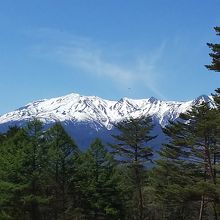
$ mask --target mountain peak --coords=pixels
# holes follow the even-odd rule
[[[11,126],[17,125],[18,126],[24,126],[26,123],[34,118],[41,120],[46,126],[50,126],[54,123],[58,121],[62,123],[65,129],[69,132],[71,136],[81,141],[96,137],[101,131],[106,132],[114,128],[114,124],[116,124],[120,121],[130,117],[137,118],[144,116],[148,116],[152,117],[156,128],[165,127],[169,122],[178,119],[179,115],[191,109],[191,107],[199,102],[206,101],[213,103],[211,98],[205,95],[201,95],[196,99],[192,101],[184,102],[160,101],[154,97],[147,99],[130,99],[126,97],[122,98],[118,101],[111,101],[94,96],[82,96],[76,93],[72,93],[67,95],[55,98],[39,100],[28,104],[16,110],[0,116],[0,132],[4,132]]]
[[[111,125],[126,118],[132,117],[136,118],[144,115],[148,115],[159,121],[160,125],[165,126],[169,120],[174,120],[178,118],[179,114],[191,108],[191,106],[199,102],[206,101],[211,101],[210,97],[203,95],[192,101],[188,102],[182,102],[160,101],[154,97],[147,99],[130,99],[126,97],[122,98],[118,101],[111,101],[100,98],[96,96],[82,96],[76,93],[72,93],[67,95],[50,99],[44,99],[30,103],[14,111],[8,113],[0,117],[0,125],[7,123],[31,120],[34,117],[39,119],[46,123],[53,123],[56,121],[71,121],[95,123],[107,128],[112,127]]]
[[[129,98],[125,97],[121,98],[118,102],[124,102],[129,101]]]
[[[158,99],[152,96],[153,97],[151,97],[147,100],[151,103],[157,102],[158,100]]]
[[[195,99],[194,100],[193,102],[196,104],[199,104],[203,102],[208,102],[212,101],[212,98],[209,96],[202,94],[204,95],[201,95]]]

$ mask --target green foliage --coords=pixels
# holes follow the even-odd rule
[[[154,139],[156,137],[149,135],[153,127],[152,122],[150,117],[135,118],[137,119],[132,118],[119,122],[115,127],[120,131],[119,135],[113,135],[117,143],[111,145],[113,152],[117,157],[119,163],[127,165],[129,168],[129,172],[128,174],[131,192],[130,203],[128,207],[131,210],[133,210],[133,219],[136,215],[141,220],[145,218],[144,215],[143,187],[146,183],[146,162],[150,161],[152,155],[152,149],[148,146],[148,142]]]
[[[142,117],[140,118],[133,118],[127,119],[118,123],[118,124],[114,126],[119,130],[120,134],[118,135],[113,135],[114,139],[119,143],[115,144],[112,144],[111,146],[115,154],[121,157],[121,163],[126,163],[130,165],[137,166],[143,164],[147,161],[149,161],[151,156],[152,156],[152,149],[147,145],[149,141],[153,140],[156,136],[151,136],[150,133],[153,127],[152,122],[150,117]]]
[[[175,208],[179,219],[195,219],[200,214],[205,218],[206,214],[212,219],[216,219],[216,206],[220,198],[217,190],[219,186],[218,181],[216,166],[219,162],[216,157],[216,153],[219,152],[218,138],[219,132],[219,124],[220,116],[218,110],[210,108],[209,103],[202,103],[197,106],[195,106],[185,114],[181,114],[179,122],[173,122],[163,130],[170,138],[170,142],[164,146],[160,153],[161,159],[157,161],[157,165],[154,169],[152,180],[152,185],[154,185],[155,189],[156,198],[165,204],[164,211],[165,213],[172,214],[170,207]],[[174,217],[169,216],[169,220]],[[207,208],[213,206],[212,209]]]
[[[215,108],[211,108],[209,103],[202,103],[181,116],[179,121],[170,123],[164,130],[170,141],[165,144],[159,153],[161,158],[150,169],[147,165],[151,162],[152,152],[149,142],[156,137],[150,135],[153,126],[150,118],[131,119],[118,123],[119,134],[114,136],[116,142],[109,151],[99,139],[94,140],[85,152],[80,152],[77,146],[65,131],[60,123],[58,123],[46,130],[41,122],[37,120],[30,121],[25,128],[11,127],[6,134],[0,134],[0,220],[116,220],[188,220],[201,219],[199,215],[205,220],[216,220],[220,215],[220,109],[220,91],[216,89],[216,94],[214,94]]]
[[[118,182],[118,178],[117,174],[116,165],[112,156],[105,148],[100,140],[96,139],[91,145],[85,154],[82,155],[82,161],[84,161],[81,165],[81,169],[80,171],[82,175],[81,181],[81,185],[84,196],[87,203],[87,206],[84,211],[87,212],[87,216],[90,219],[102,219],[103,215],[107,219],[118,219],[122,215],[121,210],[121,200],[117,182]]]
[[[53,215],[55,219],[66,219],[70,215],[68,212],[69,206],[72,206],[75,201],[71,197],[74,192],[71,182],[75,178],[76,168],[76,160],[80,153],[75,143],[74,142],[65,131],[60,123],[56,123],[55,125],[48,130],[45,134],[45,138],[47,143],[48,149],[48,163],[46,167],[47,178],[45,180],[44,185],[47,186],[47,192],[50,197],[50,204],[53,211]],[[72,199],[71,203],[69,200]]]
[[[24,129],[16,128],[10,128],[7,133],[1,135],[0,152],[0,219],[16,219],[39,220],[44,219],[53,220],[80,219],[118,219],[123,218],[124,212],[122,200],[123,194],[120,189],[119,183],[121,179],[115,162],[112,156],[98,139],[93,142],[88,151],[82,154],[79,150],[74,142],[68,135],[59,122],[52,127],[45,131],[41,122],[37,120],[32,120]]]
[[[220,72],[220,44],[207,43],[208,47],[212,50],[212,53],[209,54],[212,59],[212,61],[211,65],[204,65],[210,70],[214,70],[212,71]],[[215,30],[217,35],[220,35],[220,27],[216,27],[214,28]]]
[[[70,173],[77,148],[73,141],[65,132],[60,124],[57,124],[46,132],[43,130],[43,126],[41,122],[37,120],[33,120],[26,125],[28,126],[23,129],[12,128],[5,134],[0,146],[0,173],[1,177],[0,186],[0,209],[4,216],[9,216],[13,219],[41,219],[45,217],[49,218],[52,217],[52,213],[55,208],[53,203],[56,199],[54,192],[58,188],[65,188],[67,183],[63,181],[64,177],[72,178],[72,173]],[[54,164],[59,164],[59,178],[54,175]],[[65,171],[63,174],[62,171],[65,167]],[[59,184],[53,184],[59,182]],[[64,212],[67,210],[61,210]]]

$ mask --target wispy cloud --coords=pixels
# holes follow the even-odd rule
[[[115,51],[115,54],[111,52],[111,59],[109,58],[109,53],[108,48],[99,46],[88,38],[81,37],[77,37],[71,34],[56,30],[46,29],[39,29],[34,36],[40,39],[46,39],[47,44],[41,42],[36,48],[38,52],[42,56],[47,56],[51,57],[57,61],[69,66],[75,69],[76,68],[87,74],[92,74],[102,78],[107,78],[121,87],[136,87],[140,86],[145,87],[150,90],[157,96],[164,99],[165,98],[161,93],[158,87],[158,81],[157,68],[158,62],[162,59],[166,43],[164,42],[157,48],[146,55],[138,56],[131,60],[129,66],[123,63],[123,57],[121,57],[122,61],[121,63],[118,59],[118,51]]]
[[[103,56],[103,51],[100,51],[100,49],[93,49],[84,47],[73,46],[75,47],[61,47],[57,48],[56,54],[58,58],[68,65],[69,65],[75,68],[76,67],[84,71],[85,72],[96,75],[102,77],[107,77],[110,79],[115,81],[120,84],[130,85],[135,78],[134,73],[126,68],[119,65],[117,65],[105,59],[104,54]]]

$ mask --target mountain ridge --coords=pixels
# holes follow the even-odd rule
[[[104,99],[97,96],[84,96],[74,93],[72,93],[67,95],[49,99],[43,99],[28,103],[28,104],[16,110],[0,116],[0,132],[4,132],[12,125],[23,126],[29,121],[34,118],[41,120],[46,126],[50,126],[59,120],[62,123],[70,135],[75,138],[77,136],[81,137],[80,143],[87,138],[85,133],[89,134],[88,140],[100,136],[103,138],[108,132],[114,130],[114,125],[120,121],[130,117],[136,118],[144,115],[148,115],[152,117],[153,122],[158,129],[162,130],[158,127],[163,127],[167,125],[170,120],[173,121],[177,120],[180,114],[190,110],[193,105],[205,101],[213,102],[213,98],[205,95],[200,96],[193,100],[185,102],[181,101],[165,101],[159,100],[153,97],[145,99],[132,99],[125,97],[115,101]]]
[[[89,115],[91,120],[98,121],[103,125],[107,126],[105,119],[102,121],[100,121],[100,116],[106,116],[106,119],[109,119],[108,123],[116,122],[124,119],[127,117],[137,117],[143,115],[157,116],[160,119],[162,127],[168,124],[161,118],[173,114],[169,119],[176,119],[180,113],[184,112],[190,109],[191,106],[199,102],[204,101],[213,101],[210,96],[202,95],[193,100],[184,102],[185,101],[165,101],[159,100],[153,97],[145,99],[132,99],[125,97],[115,101],[104,99],[97,96],[83,96],[79,94],[75,93],[71,93],[67,95],[49,99],[42,99],[28,103],[26,105],[8,113],[4,114],[0,117],[0,124],[14,120],[37,118],[46,122],[51,119],[53,121],[63,121],[72,119],[81,120],[89,120],[89,117],[86,117],[78,113],[83,113]],[[93,115],[91,110],[93,110]]]

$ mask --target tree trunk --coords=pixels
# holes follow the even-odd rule
[[[139,212],[139,220],[143,220],[143,199],[142,192],[141,183],[139,171],[138,162],[138,148],[139,147],[135,146],[135,159],[134,157],[135,163],[135,169],[136,181],[138,189],[139,198],[137,199],[139,200],[138,202],[139,204],[138,203],[139,208],[138,206]]]
[[[214,215],[214,219],[217,220],[218,220],[218,215],[216,209],[216,205],[215,200],[213,204]]]
[[[55,220],[58,220],[58,210],[59,204],[58,199],[59,201],[58,196],[58,188],[57,190],[58,184],[58,161],[56,161],[56,163],[55,170],[56,168],[55,175],[56,184],[55,187],[55,199],[56,197],[55,202],[56,203],[54,207],[55,208],[54,211],[54,216]]]
[[[202,220],[202,218],[204,210],[204,195],[202,195],[200,206],[199,219],[200,220]]]
[[[32,202],[31,205],[31,220],[40,220],[41,219],[40,216],[38,204],[36,202]]]
[[[65,206],[66,200],[65,202],[66,197],[65,192],[65,187],[66,181],[65,176],[66,178],[65,174],[66,176],[65,161],[63,161],[62,164],[63,177],[62,178],[62,220],[65,220],[66,216],[65,215]]]
[[[139,188],[139,206],[140,218],[138,219],[143,220],[143,203],[142,190],[140,185]]]
[[[209,172],[209,176],[210,176],[213,183],[214,184],[216,185],[216,172],[215,168],[216,160],[216,156],[214,152],[213,164],[212,165],[211,154],[209,148],[209,146],[207,146],[206,149],[206,155],[208,160]],[[213,219],[218,220],[218,217],[216,209],[216,202],[214,197],[213,200],[214,198],[213,205],[213,209],[215,218]],[[214,164],[214,169],[213,167]]]
[[[36,220],[40,219],[39,215],[40,215],[39,211],[38,204],[36,201],[32,201],[31,204],[31,220]],[[32,172],[33,174],[36,170],[36,149],[37,147],[35,143],[33,145],[33,150],[32,167]],[[37,193],[36,190],[37,187],[36,186],[37,182],[36,184],[36,177],[33,177],[32,182],[31,191],[32,197],[33,195],[35,200],[37,198],[35,198]]]

